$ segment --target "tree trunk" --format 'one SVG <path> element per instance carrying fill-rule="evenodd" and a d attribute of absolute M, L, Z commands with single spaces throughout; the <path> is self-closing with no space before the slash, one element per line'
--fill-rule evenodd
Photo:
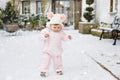
<path fill-rule="evenodd" d="M 82 4 L 81 6 L 81 0 L 74 0 L 74 29 L 78 29 L 79 28 L 79 24 L 81 13 L 81 8 Z"/>

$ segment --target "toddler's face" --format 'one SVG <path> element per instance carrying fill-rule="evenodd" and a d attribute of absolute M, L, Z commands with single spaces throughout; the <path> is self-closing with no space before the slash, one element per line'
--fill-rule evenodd
<path fill-rule="evenodd" d="M 59 32 L 61 29 L 62 28 L 61 25 L 57 24 L 51 24 L 51 26 L 50 26 L 53 31 L 55 32 Z"/>

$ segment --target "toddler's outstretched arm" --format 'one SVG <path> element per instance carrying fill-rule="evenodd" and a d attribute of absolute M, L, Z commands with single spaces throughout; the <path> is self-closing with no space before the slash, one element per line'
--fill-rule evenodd
<path fill-rule="evenodd" d="M 43 29 L 40 33 L 40 39 L 42 40 L 46 40 L 49 36 L 49 32 L 47 28 Z"/>
<path fill-rule="evenodd" d="M 67 34 L 64 32 L 63 31 L 63 36 L 62 40 L 65 41 L 71 40 L 72 38 L 72 36 Z"/>

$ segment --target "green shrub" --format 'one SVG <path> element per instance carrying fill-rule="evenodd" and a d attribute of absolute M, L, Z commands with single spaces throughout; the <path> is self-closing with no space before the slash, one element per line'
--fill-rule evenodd
<path fill-rule="evenodd" d="M 93 14 L 89 12 L 85 12 L 83 15 L 85 19 L 87 19 L 88 22 L 90 22 L 93 18 L 94 15 Z"/>
<path fill-rule="evenodd" d="M 86 11 L 91 12 L 94 10 L 93 7 L 88 7 L 87 6 Z"/>
<path fill-rule="evenodd" d="M 84 13 L 83 15 L 85 19 L 89 22 L 92 20 L 93 20 L 94 16 L 94 14 L 92 14 L 93 9 L 94 11 L 93 7 L 90 7 L 91 4 L 95 3 L 94 2 L 94 0 L 86 0 L 86 4 L 90 5 L 89 6 L 88 8 L 87 6 L 85 10 L 87 11 L 85 12 Z"/>
<path fill-rule="evenodd" d="M 8 1 L 4 10 L 2 10 L 2 18 L 1 18 L 4 24 L 6 24 L 17 23 L 18 19 L 17 21 L 18 17 L 18 11 L 15 10 L 15 7 L 13 7 L 11 2 L 9 0 L 9 3 Z"/>
<path fill-rule="evenodd" d="M 86 4 L 90 5 L 94 3 L 94 0 L 86 0 Z"/>

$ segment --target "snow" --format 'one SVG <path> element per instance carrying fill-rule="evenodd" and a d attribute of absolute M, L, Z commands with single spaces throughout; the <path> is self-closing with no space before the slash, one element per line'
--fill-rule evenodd
<path fill-rule="evenodd" d="M 99 37 L 96 37 L 90 34 L 80 34 L 78 30 L 73 30 L 73 28 L 71 27 L 67 27 L 64 29 L 66 33 L 71 34 L 73 38 L 71 41 L 67 41 L 63 42 L 63 46 L 64 50 L 63 55 L 63 59 L 64 75 L 62 76 L 57 75 L 54 71 L 53 67 L 53 63 L 51 62 L 48 78 L 44 78 L 40 77 L 39 67 L 41 62 L 42 54 L 41 52 L 43 47 L 43 43 L 40 41 L 39 36 L 40 31 L 20 31 L 14 35 L 1 30 L 0 33 L 0 80 L 117 80 L 116 78 L 112 76 L 109 72 L 104 69 L 93 60 L 94 59 L 109 69 L 114 74 L 119 78 L 120 78 L 120 52 L 120 41 L 118 40 L 117 39 L 117 44 L 114 46 L 112 45 L 113 41 L 112 39 L 105 39 L 99 40 Z"/>

